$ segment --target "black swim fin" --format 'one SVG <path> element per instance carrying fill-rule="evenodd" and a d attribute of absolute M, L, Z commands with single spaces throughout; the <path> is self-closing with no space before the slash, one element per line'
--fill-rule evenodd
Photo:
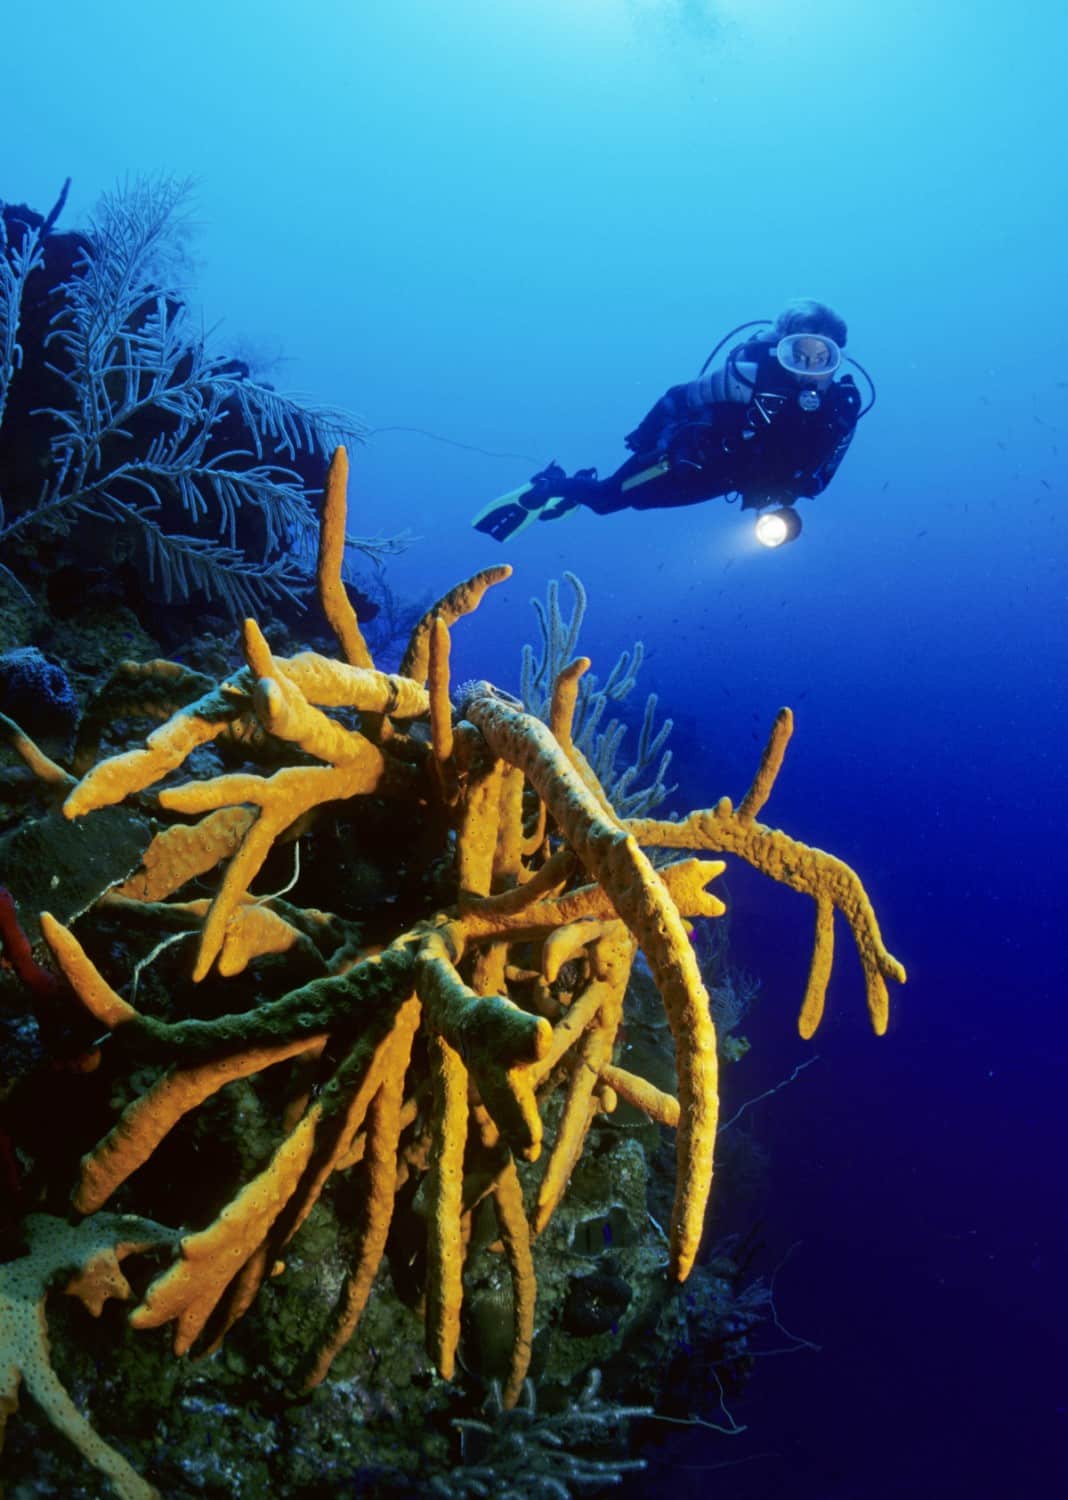
<path fill-rule="evenodd" d="M 522 530 L 537 518 L 541 505 L 546 502 L 538 495 L 529 506 L 523 504 L 525 497 L 532 495 L 536 488 L 535 484 L 529 481 L 518 488 L 490 502 L 472 521 L 474 528 L 500 541 L 504 541 Z"/>
<path fill-rule="evenodd" d="M 566 471 L 553 461 L 524 485 L 492 502 L 474 518 L 472 524 L 475 528 L 501 541 L 521 531 L 535 519 L 552 519 L 572 509 L 579 502 L 567 499 L 561 491 L 567 481 Z"/>

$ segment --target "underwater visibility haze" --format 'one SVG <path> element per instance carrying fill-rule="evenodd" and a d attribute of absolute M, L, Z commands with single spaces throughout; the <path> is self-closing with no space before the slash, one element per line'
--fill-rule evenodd
<path fill-rule="evenodd" d="M 0 183 L 0 1207 L 0 1476 L 13 1495 L 656 1495 L 825 1500 L 1068 1493 L 1065 904 L 1060 858 L 1068 832 L 1068 341 L 1061 90 L 1068 15 L 1048 0 L 1015 14 L 986 0 L 851 6 L 843 0 L 457 0 L 57 5 L 7 15 Z M 471 521 L 552 465 L 610 476 L 630 455 L 624 441 L 669 389 L 696 382 L 711 350 L 765 332 L 795 299 L 817 299 L 848 326 L 833 335 L 866 408 L 828 481 L 785 494 L 801 535 L 770 550 L 737 495 L 597 513 L 584 503 L 496 538 Z M 829 385 L 775 368 L 789 410 L 798 384 L 826 414 Z"/>

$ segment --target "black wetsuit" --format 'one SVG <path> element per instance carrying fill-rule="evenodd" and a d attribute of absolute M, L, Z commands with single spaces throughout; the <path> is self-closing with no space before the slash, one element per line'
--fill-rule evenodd
<path fill-rule="evenodd" d="M 689 505 L 734 492 L 741 496 L 744 509 L 784 503 L 821 493 L 833 477 L 852 439 L 861 405 L 860 393 L 849 374 L 825 387 L 814 410 L 805 410 L 799 400 L 801 387 L 778 363 L 769 344 L 755 339 L 732 353 L 731 359 L 752 361 L 758 367 L 748 400 L 701 400 L 709 382 L 672 387 L 625 440 L 633 454 L 612 475 L 600 480 L 582 472 L 551 486 L 569 507 L 579 503 L 602 515 L 626 508 L 651 509 Z"/>

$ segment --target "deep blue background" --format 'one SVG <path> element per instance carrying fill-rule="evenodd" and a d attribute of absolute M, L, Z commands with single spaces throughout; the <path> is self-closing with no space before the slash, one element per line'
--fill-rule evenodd
<path fill-rule="evenodd" d="M 677 717 L 686 803 L 742 795 L 776 708 L 792 703 L 798 729 L 766 818 L 850 861 L 868 882 L 888 943 L 911 973 L 884 1041 L 867 1032 L 857 962 L 843 930 L 819 1062 L 752 1116 L 773 1160 L 765 1222 L 769 1267 L 799 1240 L 776 1285 L 781 1317 L 823 1350 L 766 1360 L 736 1414 L 751 1430 L 733 1441 L 686 1433 L 652 1473 L 679 1494 L 860 1498 L 1064 1493 L 1068 1391 L 1064 1294 L 1066 710 L 1065 416 L 1068 402 L 1062 94 L 1068 23 L 1061 4 L 756 0 L 452 0 L 74 4 L 7 16 L 0 193 L 45 209 L 73 173 L 67 225 L 84 221 L 99 191 L 130 172 L 197 176 L 199 295 L 217 343 L 261 359 L 275 383 L 362 411 L 374 428 L 417 427 L 508 459 L 393 430 L 374 436 L 354 467 L 353 525 L 366 533 L 411 527 L 421 539 L 391 574 L 403 594 L 432 594 L 505 555 L 518 575 L 453 635 L 457 672 L 516 685 L 520 643 L 534 633 L 528 600 L 566 567 L 581 573 L 592 598 L 583 645 L 604 672 L 638 634 L 650 650 L 643 681 Z M 804 505 L 805 535 L 781 555 L 757 554 L 744 519 L 720 503 L 657 516 L 571 517 L 501 548 L 467 529 L 471 512 L 554 456 L 568 467 L 619 462 L 622 437 L 667 385 L 690 377 L 721 333 L 803 294 L 839 307 L 881 394 L 830 492 Z M 775 1083 L 811 1052 L 793 1032 L 807 965 L 811 904 L 743 873 L 732 879 L 737 954 L 764 982 L 750 1055 L 728 1079 L 735 1104 Z M 699 1467 L 754 1456 L 722 1474 Z"/>

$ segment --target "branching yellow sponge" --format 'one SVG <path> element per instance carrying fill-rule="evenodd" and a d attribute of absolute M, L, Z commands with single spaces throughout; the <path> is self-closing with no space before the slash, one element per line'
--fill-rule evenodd
<path fill-rule="evenodd" d="M 862 958 L 875 1030 L 886 1029 L 889 982 L 905 972 L 884 946 L 865 888 L 848 865 L 755 821 L 772 789 L 793 724 L 788 710 L 780 714 L 751 787 L 735 811 L 727 800 L 678 822 L 622 819 L 570 735 L 582 658 L 559 672 L 547 725 L 488 683 L 469 683 L 452 706 L 449 629 L 510 571 L 491 568 L 443 596 L 416 625 L 398 674 L 377 671 L 339 577 L 345 523 L 344 455 L 330 467 L 319 561 L 319 591 L 343 659 L 311 653 L 275 657 L 255 620 L 244 623 L 244 667 L 153 731 L 146 745 L 97 764 L 66 795 L 68 817 L 145 790 L 184 767 L 191 752 L 221 734 L 258 746 L 257 768 L 168 785 L 156 797 L 162 828 L 133 876 L 110 898 L 113 917 L 139 902 L 144 924 L 166 913 L 171 929 L 201 920 L 195 902 L 166 902 L 188 879 L 216 874 L 192 977 L 221 980 L 263 954 L 290 955 L 312 931 L 326 975 L 246 1010 L 198 1021 L 144 1016 L 105 981 L 73 933 L 45 914 L 41 929 L 75 992 L 126 1060 L 164 1065 L 83 1160 L 74 1206 L 93 1213 L 138 1172 L 176 1123 L 228 1082 L 301 1058 L 319 1057 L 317 1089 L 296 1078 L 271 1152 L 214 1217 L 179 1237 L 175 1260 L 150 1285 L 131 1319 L 138 1328 L 175 1324 L 175 1350 L 216 1343 L 247 1308 L 333 1177 L 360 1162 L 362 1190 L 351 1266 L 324 1340 L 308 1356 L 303 1385 L 320 1382 L 356 1328 L 383 1257 L 397 1193 L 413 1173 L 427 1173 L 426 1345 L 436 1368 L 449 1379 L 456 1363 L 472 1209 L 491 1197 L 513 1288 L 514 1332 L 504 1403 L 517 1401 L 529 1366 L 536 1291 L 531 1243 L 555 1214 L 597 1119 L 621 1097 L 676 1133 L 676 1176 L 670 1240 L 671 1273 L 685 1280 L 698 1254 L 712 1181 L 718 1112 L 717 1047 L 709 1000 L 685 923 L 726 909 L 709 886 L 725 869 L 715 853 L 738 856 L 816 901 L 816 945 L 800 1025 L 807 1037 L 818 1024 L 831 963 L 834 911 L 844 913 Z M 434 914 L 386 935 L 378 952 L 326 941 L 330 919 L 250 891 L 271 850 L 341 803 L 367 797 L 448 830 L 452 893 Z M 633 961 L 640 948 L 655 979 L 674 1040 L 678 1097 L 619 1066 L 614 1057 Z M 538 1163 L 527 1205 L 516 1162 Z M 649 849 L 682 849 L 684 858 L 654 867 Z"/>

